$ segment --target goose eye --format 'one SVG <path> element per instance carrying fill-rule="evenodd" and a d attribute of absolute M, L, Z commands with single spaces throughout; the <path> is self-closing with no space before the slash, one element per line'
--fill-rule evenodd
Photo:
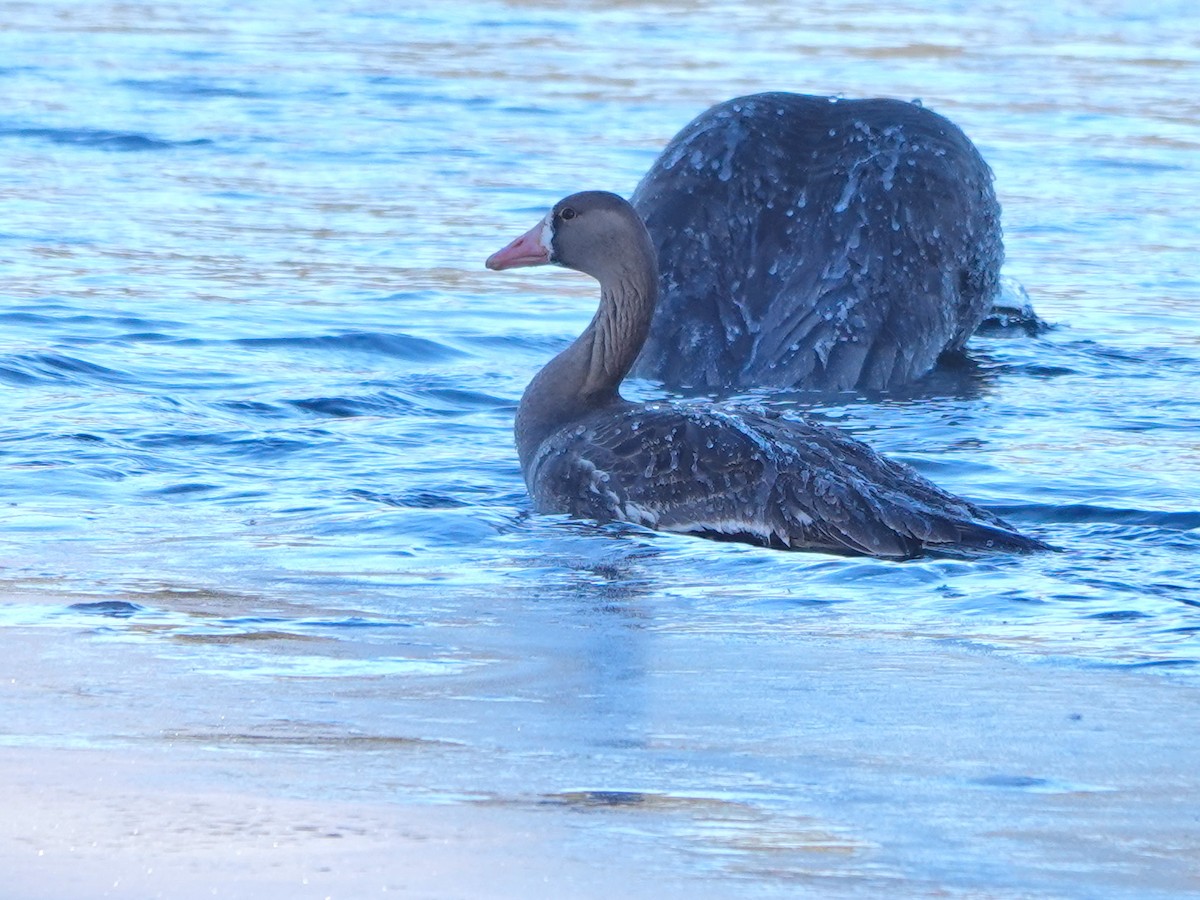
<path fill-rule="evenodd" d="M 559 215 L 561 219 L 565 220 L 569 220 L 575 218 L 576 214 L 575 210 L 569 207 L 562 209 Z"/>

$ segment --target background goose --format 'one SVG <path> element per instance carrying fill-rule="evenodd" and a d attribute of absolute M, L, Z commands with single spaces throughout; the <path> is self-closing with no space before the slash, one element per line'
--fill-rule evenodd
<path fill-rule="evenodd" d="M 670 142 L 637 187 L 631 202 L 646 222 L 659 259 L 663 297 L 633 374 L 661 381 L 669 387 L 732 390 L 759 386 L 826 390 L 884 389 L 909 383 L 931 370 L 942 354 L 960 351 L 997 298 L 1003 253 L 999 207 L 992 186 L 992 172 L 965 134 L 949 120 L 915 103 L 886 99 L 849 100 L 784 93 L 765 93 L 726 101 L 702 113 Z"/>

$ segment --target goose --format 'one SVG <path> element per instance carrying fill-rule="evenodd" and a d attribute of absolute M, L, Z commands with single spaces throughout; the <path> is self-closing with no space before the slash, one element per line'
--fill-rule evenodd
<path fill-rule="evenodd" d="M 534 227 L 486 260 L 489 270 L 556 264 L 590 275 L 600 283 L 599 309 L 583 333 L 536 374 L 521 397 L 513 428 L 522 473 L 536 510 L 605 522 L 618 521 L 654 529 L 776 548 L 907 559 L 931 553 L 968 556 L 991 551 L 1028 552 L 1047 548 L 984 509 L 940 489 L 907 466 L 888 459 L 836 429 L 766 411 L 736 410 L 702 403 L 630 402 L 618 390 L 647 338 L 660 289 L 656 249 L 638 213 L 625 199 L 606 191 L 586 191 L 563 198 Z"/>
<path fill-rule="evenodd" d="M 702 113 L 671 140 L 634 190 L 631 201 L 647 225 L 659 259 L 662 299 L 633 373 L 671 388 L 723 392 L 762 387 L 824 391 L 879 391 L 910 384 L 933 369 L 941 357 L 958 355 L 999 296 L 1003 243 L 992 172 L 969 138 L 950 120 L 914 102 L 891 99 L 848 99 L 773 92 L 733 98 Z"/>

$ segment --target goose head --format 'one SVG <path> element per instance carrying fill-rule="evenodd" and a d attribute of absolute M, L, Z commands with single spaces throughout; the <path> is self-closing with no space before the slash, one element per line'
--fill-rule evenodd
<path fill-rule="evenodd" d="M 625 275 L 633 266 L 654 265 L 654 251 L 644 224 L 632 206 L 618 195 L 603 191 L 586 191 L 571 195 L 559 201 L 535 226 L 486 260 L 486 266 L 493 270 L 556 264 L 590 275 L 603 283 Z"/>

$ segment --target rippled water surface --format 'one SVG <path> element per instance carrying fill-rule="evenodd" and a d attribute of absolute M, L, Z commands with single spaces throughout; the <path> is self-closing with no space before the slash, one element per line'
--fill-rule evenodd
<path fill-rule="evenodd" d="M 1056 896 L 1079 881 L 1132 897 L 1200 888 L 1195 809 L 1175 823 L 1191 864 L 1156 839 L 1151 812 L 1131 836 L 1159 848 L 1127 861 L 1026 844 L 1051 798 L 1102 790 L 1032 768 L 1071 754 L 1072 737 L 1023 719 L 1012 748 L 1045 743 L 1047 756 L 997 770 L 980 729 L 949 714 L 957 685 L 997 683 L 981 706 L 1008 708 L 1008 690 L 1055 691 L 1079 678 L 1100 708 L 1148 690 L 1158 710 L 1191 710 L 1165 732 L 1195 736 L 1200 650 L 1200 282 L 1195 265 L 1200 216 L 1200 52 L 1190 4 L 818 5 L 703 2 L 277 3 L 238 5 L 55 2 L 0 3 L 0 467 L 0 637 L 9 685 L 0 744 L 93 750 L 141 746 L 231 760 L 236 789 L 341 801 L 427 802 L 563 823 L 576 858 L 626 852 L 630 871 L 670 869 L 691 893 L 774 895 L 798 884 L 867 897 L 880 890 Z M 489 274 L 481 263 L 568 191 L 601 187 L 628 195 L 667 139 L 708 104 L 767 89 L 919 99 L 962 125 L 993 167 L 1004 212 L 1008 275 L 1055 327 L 1042 335 L 978 335 L 974 369 L 893 396 L 753 399 L 821 415 L 1064 549 L 1042 557 L 895 563 L 776 552 L 531 515 L 512 446 L 511 419 L 527 379 L 588 322 L 596 290 L 586 278 L 554 269 Z M 882 685 L 980 665 L 990 668 L 889 696 Z M 971 831 L 976 796 L 994 805 L 999 840 Z M 275 780 L 300 754 L 317 761 L 325 775 Z M 1183 741 L 1165 746 L 1172 773 L 1200 760 Z M 959 743 L 930 747 L 941 722 Z M 934 809 L 914 833 L 905 810 Z M 223 769 L 200 786 L 231 788 Z M 919 697 L 908 718 L 894 704 Z M 912 748 L 901 764 L 885 748 Z"/>

